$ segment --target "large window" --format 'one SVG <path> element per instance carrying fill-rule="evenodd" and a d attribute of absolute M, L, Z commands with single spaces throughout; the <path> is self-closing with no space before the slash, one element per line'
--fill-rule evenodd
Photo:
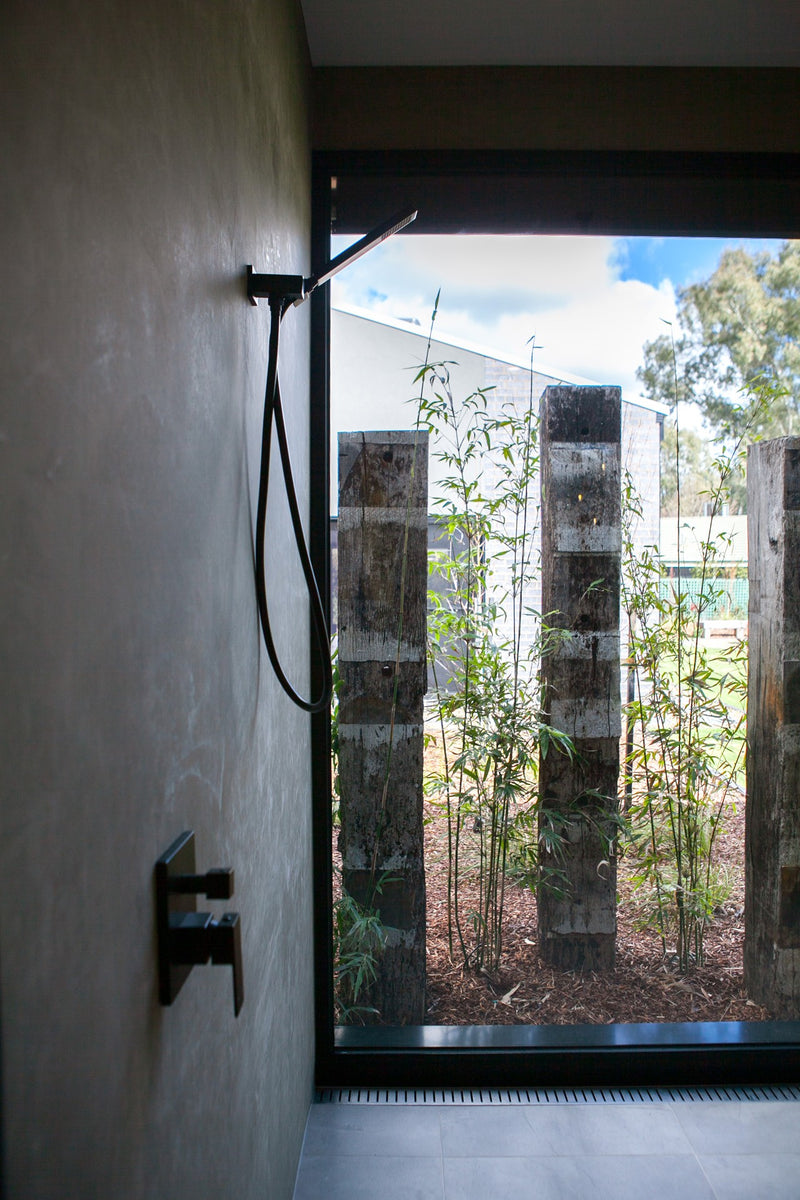
<path fill-rule="evenodd" d="M 330 232 L 358 235 L 406 202 L 420 207 L 415 231 L 422 233 L 463 232 L 729 235 L 769 237 L 797 236 L 800 184 L 796 160 L 771 157 L 673 156 L 437 156 L 435 163 L 416 156 L 320 156 L 316 164 L 315 251 L 319 263 L 329 258 Z M 334 1028 L 331 950 L 332 919 L 330 729 L 325 718 L 315 720 L 314 739 L 318 1076 L 321 1082 L 434 1084 L 511 1082 L 674 1082 L 789 1078 L 797 1071 L 799 1028 L 792 1023 L 758 1022 L 608 1024 L 601 1026 L 427 1026 Z M 312 439 L 313 474 L 312 525 L 314 552 L 324 581 L 329 571 L 328 351 L 330 318 L 325 295 L 315 298 Z"/>

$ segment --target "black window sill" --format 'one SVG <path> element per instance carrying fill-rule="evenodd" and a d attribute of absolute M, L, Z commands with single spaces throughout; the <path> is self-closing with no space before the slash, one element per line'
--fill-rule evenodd
<path fill-rule="evenodd" d="M 715 1023 L 665 1023 L 558 1026 L 476 1026 L 336 1027 L 332 1052 L 319 1057 L 318 1086 L 415 1087 L 470 1086 L 602 1086 L 797 1083 L 800 1079 L 800 1022 L 723 1022 Z"/>

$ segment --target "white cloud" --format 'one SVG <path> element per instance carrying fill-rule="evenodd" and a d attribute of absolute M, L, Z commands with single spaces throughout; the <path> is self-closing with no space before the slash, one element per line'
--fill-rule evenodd
<path fill-rule="evenodd" d="M 675 320 L 675 293 L 668 279 L 657 288 L 639 280 L 620 280 L 621 263 L 616 240 L 610 237 L 497 237 L 469 236 L 395 238 L 333 280 L 333 302 L 354 304 L 387 316 L 416 319 L 426 329 L 438 288 L 442 291 L 436 326 L 439 336 L 450 334 L 519 358 L 527 358 L 527 342 L 535 333 L 539 363 L 604 384 L 618 384 L 628 391 L 639 391 L 635 373 L 642 360 L 642 345 L 665 331 L 662 320 Z"/>

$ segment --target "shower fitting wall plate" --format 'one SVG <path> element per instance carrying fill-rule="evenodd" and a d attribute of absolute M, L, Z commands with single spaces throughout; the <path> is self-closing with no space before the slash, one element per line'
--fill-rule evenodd
<path fill-rule="evenodd" d="M 191 964 L 177 964 L 170 961 L 169 927 L 170 923 L 170 913 L 195 913 L 197 909 L 196 894 L 171 891 L 169 881 L 175 877 L 196 875 L 195 837 L 193 831 L 186 831 L 175 840 L 156 863 L 156 888 L 157 922 L 160 933 L 158 941 L 159 997 L 161 1005 L 172 1005 L 192 969 Z"/>

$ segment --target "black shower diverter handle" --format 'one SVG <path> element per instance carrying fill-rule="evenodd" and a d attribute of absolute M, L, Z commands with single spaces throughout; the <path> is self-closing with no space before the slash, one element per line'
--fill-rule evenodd
<path fill-rule="evenodd" d="M 238 913 L 231 912 L 223 915 L 218 922 L 213 922 L 209 931 L 209 938 L 212 963 L 216 965 L 231 965 L 233 973 L 233 995 L 235 1016 L 237 1017 L 243 1005 L 244 995 L 241 941 L 241 921 Z"/>
<path fill-rule="evenodd" d="M 170 915 L 169 943 L 171 964 L 188 966 L 201 965 L 210 962 L 214 965 L 230 965 L 233 972 L 233 988 L 234 1012 L 237 1017 L 243 1005 L 244 994 L 241 940 L 241 923 L 239 914 L 234 912 L 224 914 L 217 922 L 210 913 L 200 912 L 196 913 L 174 913 Z"/>
<path fill-rule="evenodd" d="M 159 967 L 159 999 L 163 1005 L 172 1005 L 193 966 L 207 964 L 231 966 L 233 975 L 234 1014 L 238 1017 L 244 998 L 241 921 L 238 912 L 226 912 L 217 920 L 208 912 L 197 912 L 195 896 L 201 894 L 212 900 L 229 899 L 234 891 L 234 871 L 229 868 L 214 868 L 202 875 L 195 872 L 194 833 L 186 830 L 156 862 L 156 891 Z"/>

